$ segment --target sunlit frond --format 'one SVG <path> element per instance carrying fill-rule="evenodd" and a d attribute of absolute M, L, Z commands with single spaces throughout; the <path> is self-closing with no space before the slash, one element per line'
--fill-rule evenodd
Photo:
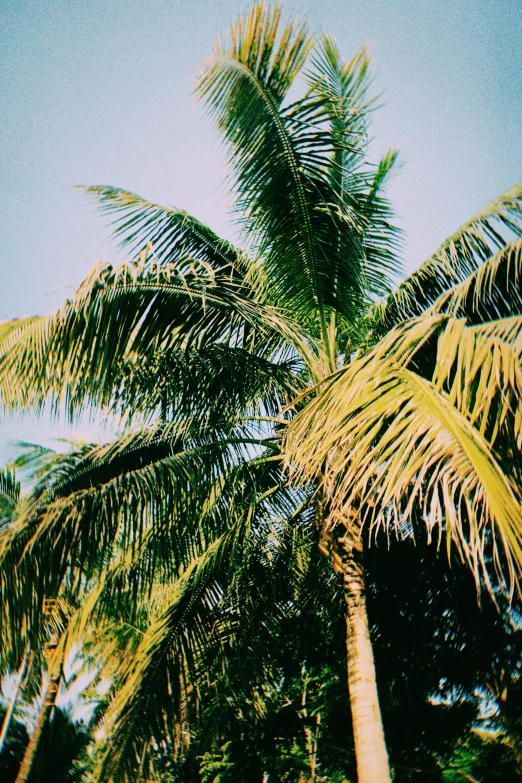
<path fill-rule="evenodd" d="M 471 323 L 480 323 L 522 314 L 522 239 L 504 247 L 464 280 L 441 295 L 430 308 L 430 312 L 443 312 L 458 317 L 466 316 Z"/>
<path fill-rule="evenodd" d="M 301 476 L 320 481 L 331 503 L 332 522 L 349 519 L 349 508 L 356 508 L 371 527 L 411 528 L 411 520 L 419 516 L 427 526 L 452 541 L 474 570 L 478 583 L 494 571 L 513 581 L 522 569 L 522 510 L 519 484 L 522 455 L 520 447 L 520 401 L 522 397 L 522 375 L 518 342 L 521 325 L 505 324 L 504 340 L 482 328 L 466 326 L 466 322 L 433 315 L 393 331 L 370 353 L 333 378 L 287 427 L 288 461 Z"/>
<path fill-rule="evenodd" d="M 445 240 L 441 247 L 401 284 L 396 292 L 390 296 L 383 313 L 384 322 L 388 327 L 419 314 L 432 305 L 438 298 L 476 273 L 480 266 L 505 245 L 513 236 L 517 237 L 522 234 L 522 184 L 518 184 L 494 201 L 452 235 Z"/>

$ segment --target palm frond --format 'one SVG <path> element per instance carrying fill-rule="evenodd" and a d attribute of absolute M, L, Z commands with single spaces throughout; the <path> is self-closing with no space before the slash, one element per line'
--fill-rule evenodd
<path fill-rule="evenodd" d="M 329 159 L 333 150 L 325 97 L 310 93 L 303 99 L 288 105 L 287 94 L 315 45 L 305 26 L 292 22 L 280 32 L 280 7 L 270 10 L 258 3 L 217 46 L 214 54 L 204 65 L 198 77 L 197 93 L 206 103 L 228 147 L 238 213 L 255 255 L 262 256 L 273 299 L 289 307 L 301 319 L 308 319 L 312 312 L 319 316 L 323 337 L 326 329 L 323 309 L 329 305 L 349 311 L 351 297 L 359 301 L 360 252 L 361 240 L 353 215 L 342 213 L 343 202 L 338 199 L 329 182 Z M 349 295 L 342 297 L 332 281 L 332 265 L 341 265 L 340 255 L 350 273 Z M 336 247 L 340 235 L 344 240 L 344 248 Z M 343 254 L 348 242 L 351 251 Z"/>
<path fill-rule="evenodd" d="M 21 493 L 21 486 L 13 466 L 7 465 L 5 468 L 0 470 L 0 527 L 12 519 L 15 509 L 20 499 Z"/>
<path fill-rule="evenodd" d="M 313 260 L 313 239 L 304 180 L 292 139 L 281 112 L 281 105 L 313 46 L 313 41 L 304 26 L 291 23 L 279 34 L 281 9 L 277 6 L 270 10 L 258 3 L 232 27 L 229 35 L 216 45 L 215 52 L 204 64 L 198 77 L 197 96 L 204 100 L 229 146 L 239 211 L 243 212 L 243 205 L 248 209 L 245 219 L 255 231 L 258 253 L 277 242 L 277 236 L 292 233 L 294 242 L 293 258 L 299 266 L 299 279 L 291 281 L 287 268 L 282 270 L 286 279 L 279 285 L 282 292 L 290 282 L 290 294 L 316 297 L 318 288 Z M 303 272 L 311 281 L 312 292 L 298 293 L 295 288 L 301 281 Z"/>
<path fill-rule="evenodd" d="M 375 106 L 376 98 L 369 98 L 368 93 L 372 83 L 371 70 L 371 60 L 368 50 L 364 46 L 349 62 L 344 62 L 334 39 L 329 36 L 323 36 L 313 54 L 307 74 L 307 80 L 313 92 L 326 98 L 326 111 L 330 119 L 330 131 L 333 137 L 331 147 L 335 151 L 331 163 L 331 176 L 334 181 L 334 189 L 342 194 L 343 185 L 347 185 L 349 190 L 357 183 L 344 180 L 349 176 L 351 180 L 364 164 L 364 156 L 368 143 L 368 127 L 369 111 Z"/>
<path fill-rule="evenodd" d="M 119 396 L 118 407 L 123 411 L 157 414 L 164 420 L 188 419 L 197 420 L 205 427 L 215 425 L 232 428 L 238 420 L 249 415 L 260 416 L 277 416 L 285 405 L 302 385 L 302 362 L 296 357 L 284 362 L 284 353 L 274 362 L 242 348 L 220 344 L 213 344 L 181 350 L 160 351 L 139 361 L 130 361 L 125 364 L 125 382 Z"/>
<path fill-rule="evenodd" d="M 504 247 L 482 264 L 475 272 L 440 296 L 430 308 L 431 312 L 444 312 L 456 317 L 466 317 L 471 323 L 480 323 L 522 314 L 522 239 Z"/>
<path fill-rule="evenodd" d="M 113 233 L 119 244 L 131 257 L 143 252 L 153 253 L 161 264 L 176 263 L 181 256 L 208 264 L 213 270 L 222 272 L 226 270 L 236 282 L 242 281 L 252 264 L 243 253 L 226 240 L 220 238 L 207 226 L 185 211 L 152 203 L 131 192 L 110 186 L 99 185 L 79 188 L 96 200 L 102 213 L 115 217 L 112 223 Z"/>
<path fill-rule="evenodd" d="M 164 591 L 163 605 L 143 637 L 135 655 L 128 662 L 123 677 L 124 683 L 109 710 L 106 721 L 109 728 L 106 742 L 97 764 L 96 775 L 98 781 L 126 780 L 125 774 L 133 775 L 150 736 L 160 737 L 173 731 L 176 724 L 180 722 L 181 705 L 188 683 L 186 679 L 190 671 L 199 670 L 203 661 L 207 661 L 212 645 L 209 640 L 213 633 L 213 610 L 222 597 L 222 592 L 216 579 L 226 565 L 228 569 L 234 559 L 234 549 L 240 545 L 244 524 L 242 519 L 239 527 L 235 526 L 212 544 L 190 565 L 177 582 Z"/>
<path fill-rule="evenodd" d="M 476 273 L 480 266 L 505 245 L 513 236 L 518 237 L 522 234 L 522 184 L 518 184 L 499 197 L 443 242 L 440 248 L 401 284 L 396 292 L 391 295 L 383 311 L 383 320 L 388 327 L 419 314 L 428 308 L 448 291 Z"/>
<path fill-rule="evenodd" d="M 111 405 L 124 382 L 124 364 L 164 350 L 186 349 L 192 345 L 218 342 L 251 350 L 255 347 L 268 357 L 291 344 L 305 354 L 313 350 L 310 345 L 281 312 L 272 307 L 255 302 L 241 286 L 231 282 L 227 274 L 220 275 L 207 266 L 181 258 L 178 266 L 160 264 L 148 257 L 114 268 L 103 265 L 96 267 L 80 288 L 73 300 L 65 303 L 56 315 L 32 320 L 16 329 L 3 341 L 0 357 L 0 398 L 6 408 L 41 407 L 49 398 L 57 409 L 64 404 L 71 417 L 87 404 Z"/>
<path fill-rule="evenodd" d="M 0 344 L 13 332 L 17 330 L 26 325 L 34 320 L 37 320 L 37 317 L 29 317 L 25 318 L 15 318 L 9 321 L 4 322 L 0 324 Z"/>
<path fill-rule="evenodd" d="M 91 447 L 82 452 L 62 458 L 49 484 L 40 486 L 20 504 L 16 517 L 2 537 L 0 555 L 0 575 L 3 601 L 9 602 L 9 615 L 22 620 L 25 615 L 37 624 L 43 598 L 56 596 L 64 584 L 80 586 L 88 579 L 108 569 L 121 548 L 134 550 L 152 527 L 157 537 L 149 562 L 149 577 L 163 556 L 168 563 L 174 555 L 181 562 L 189 538 L 195 546 L 209 534 L 209 524 L 201 526 L 206 501 L 218 479 L 235 460 L 230 446 L 218 444 L 185 450 L 176 433 L 155 431 L 126 436 L 106 447 Z"/>
<path fill-rule="evenodd" d="M 103 446 L 86 446 L 68 453 L 49 456 L 47 468 L 40 464 L 38 479 L 29 495 L 19 504 L 16 515 L 0 539 L 0 587 L 5 612 L 16 628 L 37 637 L 41 627 L 43 601 L 64 591 L 90 590 L 93 581 L 102 578 L 105 601 L 109 595 L 117 606 L 120 594 L 130 592 L 134 598 L 147 592 L 158 578 L 172 580 L 229 525 L 231 510 L 242 506 L 241 493 L 254 491 L 257 482 L 252 471 L 256 464 L 256 476 L 263 465 L 271 487 L 273 458 L 266 461 L 263 453 L 275 454 L 271 439 L 243 429 L 239 437 L 220 440 L 218 428 L 214 425 L 209 433 L 203 433 L 200 421 L 189 423 L 176 422 L 124 434 L 114 442 Z"/>
<path fill-rule="evenodd" d="M 300 525 L 291 524 L 288 512 L 295 516 L 300 513 L 296 497 L 285 497 L 289 490 L 258 494 L 258 489 L 234 501 L 232 514 L 236 521 L 191 564 L 174 585 L 160 590 L 157 607 L 139 645 L 126 660 L 120 687 L 109 709 L 105 729 L 107 739 L 98 760 L 97 773 L 100 781 L 107 779 L 122 780 L 131 779 L 139 758 L 143 759 L 148 736 L 154 739 L 147 744 L 150 750 L 180 724 L 181 709 L 176 707 L 183 698 L 196 700 L 200 710 L 206 713 L 216 693 L 252 694 L 260 682 L 269 680 L 270 652 L 274 658 L 282 623 L 291 626 L 299 611 L 309 600 L 306 582 L 310 575 L 309 538 Z M 278 506 L 284 514 L 278 525 L 273 513 Z M 270 470 L 261 480 L 276 481 Z M 258 663 L 260 647 L 264 650 L 262 666 Z M 169 681 L 168 693 L 160 684 Z M 159 687 L 166 696 L 158 698 Z"/>
<path fill-rule="evenodd" d="M 354 282 L 353 255 L 359 255 L 361 250 L 354 244 L 350 222 L 361 226 L 363 255 L 362 268 L 363 281 L 362 290 L 372 296 L 384 296 L 390 292 L 393 280 L 401 269 L 398 255 L 400 248 L 399 231 L 391 222 L 393 211 L 382 195 L 385 182 L 397 161 L 398 151 L 392 150 L 385 154 L 375 169 L 368 164 L 367 157 L 369 140 L 368 129 L 369 120 L 377 99 L 368 95 L 372 83 L 370 55 L 364 47 L 348 62 L 343 61 L 334 39 L 325 35 L 313 55 L 308 77 L 312 94 L 320 96 L 325 102 L 331 136 L 330 182 L 337 199 L 338 208 L 344 213 L 345 231 L 340 233 L 338 241 L 345 244 L 339 250 L 337 262 L 341 264 L 341 286 L 344 280 L 342 299 L 347 295 L 346 285 L 353 288 Z M 333 267 L 330 274 L 336 276 Z"/>
<path fill-rule="evenodd" d="M 520 431 L 522 388 L 519 346 L 521 322 L 505 324 L 504 341 L 499 340 L 500 330 L 466 326 L 465 322 L 434 315 L 396 329 L 369 354 L 335 376 L 321 393 L 287 426 L 288 464 L 297 466 L 297 474 L 317 481 L 323 474 L 322 485 L 332 505 L 332 522 L 349 519 L 350 507 L 357 508 L 368 526 L 411 530 L 412 519 L 420 518 L 430 531 L 435 528 L 456 544 L 460 553 L 472 566 L 479 585 L 481 575 L 490 580 L 492 571 L 507 577 L 511 590 L 522 569 L 522 508 L 519 488 L 521 464 Z"/>

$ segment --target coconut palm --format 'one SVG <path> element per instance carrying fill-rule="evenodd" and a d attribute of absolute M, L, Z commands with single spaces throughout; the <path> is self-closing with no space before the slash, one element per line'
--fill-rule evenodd
<path fill-rule="evenodd" d="M 8 672 L 17 666 L 21 655 L 15 687 L 3 722 L 0 739 L 0 752 L 7 737 L 17 704 L 24 688 L 29 696 L 34 696 L 37 691 L 42 672 L 43 658 L 52 659 L 47 661 L 50 673 L 49 680 L 44 693 L 42 705 L 38 711 L 35 727 L 25 750 L 16 779 L 18 783 L 22 783 L 28 780 L 41 743 L 41 739 L 54 709 L 62 678 L 63 660 L 63 646 L 55 643 L 56 630 L 63 631 L 59 602 L 52 602 L 52 606 L 42 606 L 42 614 L 47 614 L 47 622 L 42 623 L 40 617 L 38 642 L 34 637 L 29 641 L 23 621 L 24 612 L 20 612 L 18 607 L 12 612 L 5 612 L 5 620 L 11 617 L 11 622 L 2 622 L 2 673 Z M 0 510 L 2 521 L 1 535 L 5 537 L 14 523 L 24 500 L 14 467 L 8 465 L 0 474 Z M 49 649 L 61 648 L 57 657 L 55 653 L 49 655 Z M 25 646 L 22 654 L 21 643 Z"/>
<path fill-rule="evenodd" d="M 77 643 L 85 643 L 85 634 L 95 621 L 95 667 L 112 680 L 114 696 L 106 718 L 110 740 L 102 750 L 96 768 L 101 779 L 129 774 L 130 778 L 154 764 L 156 753 L 149 741 L 151 736 L 164 743 L 166 727 L 178 726 L 178 735 L 187 735 L 187 714 L 220 679 L 231 680 L 231 660 L 235 661 L 236 681 L 249 687 L 267 679 L 277 642 L 280 615 L 293 610 L 288 593 L 297 601 L 287 558 L 283 564 L 279 552 L 289 551 L 290 562 L 309 563 L 309 534 L 297 535 L 284 521 L 296 524 L 303 514 L 303 494 L 283 487 L 278 462 L 266 457 L 239 460 L 230 440 L 197 448 L 194 435 L 171 426 L 168 433 L 157 427 L 144 444 L 143 432 L 121 438 L 116 445 L 78 447 L 64 455 L 40 453 L 40 478 L 10 529 L 3 553 L 2 589 L 7 613 L 32 631 L 38 627 L 41 597 L 67 589 L 75 595 L 80 606 L 68 623 L 64 655 Z M 99 538 L 94 557 L 86 560 L 78 535 L 84 527 Z M 54 530 L 56 559 L 48 569 L 40 565 L 50 557 L 47 534 L 39 535 L 48 524 Z M 124 546 L 130 519 L 143 528 L 130 547 Z M 117 526 L 117 534 L 105 546 L 107 523 Z M 51 706 L 46 698 L 39 726 L 44 724 Z M 66 566 L 72 552 L 72 562 L 83 564 L 82 570 Z M 305 605 L 306 591 L 301 587 L 300 603 Z M 286 590 L 284 599 L 279 596 L 282 583 Z M 198 421 L 198 438 L 202 438 L 202 426 Z"/>
<path fill-rule="evenodd" d="M 235 515 L 231 499 L 248 474 L 281 458 L 279 435 L 290 420 L 283 448 L 293 484 L 309 483 L 301 498 L 313 506 L 323 552 L 343 575 L 347 612 L 348 679 L 360 783 L 390 781 L 389 766 L 380 716 L 365 600 L 364 552 L 370 531 L 385 529 L 411 536 L 417 523 L 442 532 L 493 591 L 495 574 L 514 586 L 521 558 L 519 477 L 520 463 L 520 241 L 522 186 L 509 190 L 453 235 L 397 289 L 399 238 L 383 189 L 397 157 L 392 150 L 376 165 L 368 164 L 368 121 L 371 111 L 369 59 L 364 49 L 345 64 L 332 39 L 312 37 L 307 26 L 294 21 L 282 29 L 279 9 L 256 5 L 224 36 L 198 74 L 196 90 L 221 134 L 228 154 L 235 217 L 242 232 L 238 249 L 182 210 L 157 206 L 123 190 L 103 186 L 86 189 L 114 219 L 115 234 L 135 259 L 115 268 L 100 264 L 55 315 L 6 324 L 0 359 L 0 393 L 4 408 L 43 408 L 46 403 L 73 416 L 86 408 L 110 409 L 134 428 L 111 446 L 91 452 L 75 483 L 55 487 L 44 503 L 27 510 L 4 548 L 4 566 L 29 549 L 50 567 L 40 572 L 42 590 L 55 591 L 79 564 L 89 580 L 112 573 L 120 553 L 141 554 L 134 579 L 145 585 L 183 532 L 197 537 L 193 560 L 185 561 L 166 616 L 158 621 L 157 636 L 172 641 L 183 601 L 194 607 L 193 590 L 225 545 L 232 551 L 247 514 Z M 151 648 L 132 675 L 134 686 L 158 669 Z M 272 490 L 263 479 L 260 499 L 281 488 L 281 475 L 274 469 Z"/>
<path fill-rule="evenodd" d="M 83 573 L 75 574 L 71 569 L 68 580 L 61 580 L 59 589 L 52 594 L 50 585 L 41 586 L 38 579 L 39 561 L 33 554 L 23 550 L 25 541 L 16 538 L 17 546 L 9 547 L 10 566 L 2 581 L 3 615 L 0 637 L 0 657 L 3 673 L 11 672 L 17 668 L 22 657 L 16 688 L 5 716 L 2 731 L 2 739 L 6 737 L 15 707 L 23 688 L 24 700 L 38 702 L 34 726 L 24 752 L 16 778 L 16 783 L 23 783 L 41 775 L 37 770 L 43 765 L 44 771 L 52 759 L 42 761 L 48 754 L 41 749 L 48 736 L 55 733 L 54 722 L 57 700 L 64 681 L 64 665 L 74 651 L 75 638 L 73 634 L 79 623 L 83 600 L 89 599 L 89 585 Z M 0 498 L 3 516 L 1 534 L 3 545 L 12 538 L 21 518 L 31 519 L 37 508 L 49 503 L 48 497 L 55 491 L 56 485 L 62 485 L 76 473 L 76 465 L 84 456 L 87 447 L 77 444 L 75 448 L 64 454 L 30 444 L 18 444 L 23 448 L 15 463 L 32 482 L 30 490 L 23 494 L 13 466 L 9 466 L 0 473 L 2 491 Z M 24 574 L 28 583 L 17 583 L 16 557 L 21 557 L 28 570 Z M 57 732 L 68 731 L 67 721 Z M 96 585 L 96 594 L 100 596 L 100 588 Z M 90 634 L 96 633 L 89 627 Z"/>
<path fill-rule="evenodd" d="M 21 486 L 12 467 L 8 464 L 6 468 L 0 471 L 0 527 L 10 523 L 21 494 Z M 13 692 L 3 718 L 2 725 L 0 732 L 0 753 L 2 752 L 12 719 L 13 719 L 15 710 L 22 686 L 27 672 L 29 660 L 29 651 L 27 650 L 23 658 L 17 675 Z"/>

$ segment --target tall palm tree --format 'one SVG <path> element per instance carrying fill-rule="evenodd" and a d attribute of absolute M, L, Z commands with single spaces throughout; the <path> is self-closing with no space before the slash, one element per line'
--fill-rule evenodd
<path fill-rule="evenodd" d="M 53 656 L 49 668 L 49 680 L 44 692 L 42 703 L 38 711 L 34 728 L 24 753 L 15 783 L 28 783 L 41 747 L 42 739 L 54 713 L 63 675 L 64 655 L 65 645 L 62 641 L 58 654 Z"/>
<path fill-rule="evenodd" d="M 194 607 L 192 592 L 214 553 L 238 540 L 230 490 L 251 461 L 280 460 L 280 434 L 290 420 L 283 448 L 294 484 L 305 480 L 312 486 L 302 497 L 313 506 L 322 550 L 343 575 L 347 613 L 348 679 L 360 783 L 383 783 L 391 778 L 378 701 L 365 601 L 364 551 L 370 531 L 385 528 L 410 536 L 417 522 L 441 530 L 492 588 L 493 571 L 514 582 L 521 559 L 519 476 L 520 248 L 521 218 L 522 186 L 509 190 L 458 231 L 395 291 L 400 240 L 383 189 L 397 156 L 390 150 L 376 166 L 368 164 L 368 118 L 372 111 L 368 54 L 363 50 L 345 64 L 331 38 L 314 38 L 306 25 L 294 21 L 282 29 L 279 9 L 258 4 L 238 20 L 199 71 L 196 89 L 225 142 L 230 166 L 234 212 L 242 232 L 239 250 L 184 211 L 157 206 L 123 190 L 102 186 L 87 189 L 115 219 L 115 233 L 136 259 L 119 267 L 96 266 L 74 297 L 54 315 L 6 324 L 0 359 L 0 395 L 5 408 L 54 406 L 73 416 L 87 407 L 107 407 L 141 429 L 90 455 L 75 484 L 56 486 L 44 505 L 28 510 L 4 548 L 4 564 L 21 551 L 52 553 L 41 587 L 54 590 L 79 562 L 90 576 L 110 573 L 118 551 L 145 552 L 151 575 L 186 520 L 198 541 L 194 561 L 171 596 L 172 603 L 156 629 L 159 639 L 171 639 L 184 600 Z M 210 536 L 199 522 L 206 517 L 218 486 L 220 522 Z M 152 645 L 131 683 L 155 669 Z"/>

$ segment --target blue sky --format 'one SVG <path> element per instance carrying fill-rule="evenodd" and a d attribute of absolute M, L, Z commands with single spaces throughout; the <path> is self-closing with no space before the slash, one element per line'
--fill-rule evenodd
<path fill-rule="evenodd" d="M 3 0 L 0 10 L 0 47 L 2 114 L 0 125 L 2 193 L 0 244 L 2 272 L 0 319 L 52 311 L 77 286 L 94 261 L 117 259 L 103 222 L 83 196 L 70 187 L 75 184 L 110 184 L 125 187 L 158 202 L 184 207 L 227 237 L 234 234 L 226 219 L 226 198 L 221 184 L 224 173 L 217 139 L 190 94 L 193 72 L 211 50 L 215 37 L 248 3 L 220 0 Z M 400 144 L 403 166 L 389 190 L 407 237 L 405 269 L 413 269 L 455 228 L 522 177 L 522 92 L 522 14 L 519 0 L 309 0 L 287 0 L 284 14 L 310 18 L 313 29 L 333 33 L 347 58 L 363 44 L 370 44 L 375 62 L 376 88 L 385 103 L 374 120 L 375 154 L 391 145 Z M 65 425 L 16 420 L 0 424 L 0 463 L 5 458 L 8 439 L 47 440 L 53 432 L 65 432 Z"/>

